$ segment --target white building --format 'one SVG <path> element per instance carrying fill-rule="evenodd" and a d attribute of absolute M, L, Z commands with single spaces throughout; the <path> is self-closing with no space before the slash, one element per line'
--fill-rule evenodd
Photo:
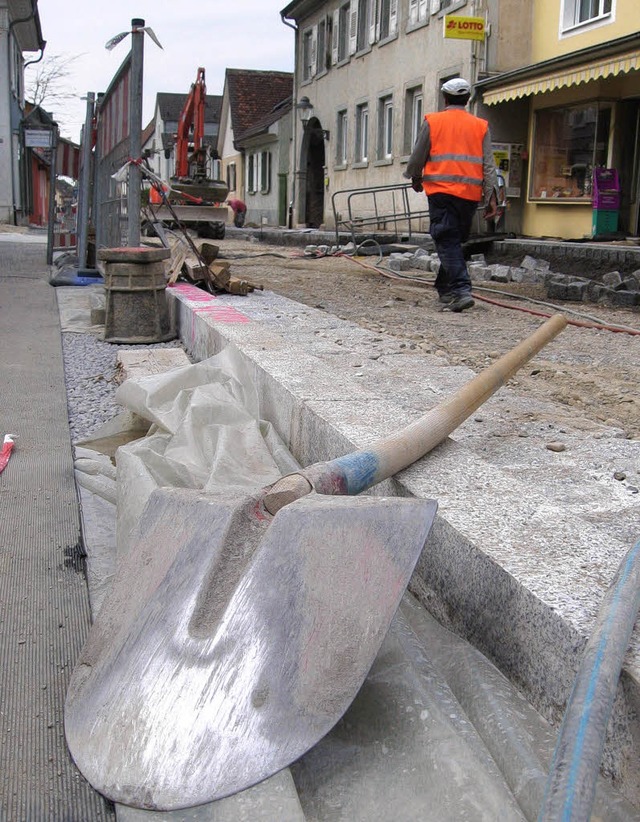
<path fill-rule="evenodd" d="M 46 45 L 42 35 L 37 0 L 0 0 L 0 91 L 0 223 L 19 224 L 23 216 L 23 199 L 21 191 L 21 159 L 24 152 L 24 145 L 21 129 L 25 106 L 24 81 L 25 53 L 42 51 Z"/>

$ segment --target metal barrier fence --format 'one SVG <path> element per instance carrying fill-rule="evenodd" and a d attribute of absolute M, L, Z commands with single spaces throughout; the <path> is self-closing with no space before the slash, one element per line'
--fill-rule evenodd
<path fill-rule="evenodd" d="M 350 231 L 352 242 L 356 243 L 356 233 L 367 232 L 371 233 L 388 232 L 411 239 L 413 232 L 418 230 L 420 221 L 429 218 L 429 211 L 423 196 L 424 208 L 412 207 L 409 193 L 413 191 L 410 184 L 395 184 L 366 188 L 337 190 L 332 196 L 332 204 L 336 234 L 336 244 L 339 244 L 339 234 L 341 229 Z"/>
<path fill-rule="evenodd" d="M 131 155 L 131 131 L 129 98 L 130 92 L 132 56 L 130 52 L 117 71 L 104 95 L 99 96 L 95 111 L 96 140 L 95 159 L 94 223 L 96 232 L 96 248 L 128 246 L 127 183 L 113 177 L 126 164 Z"/>

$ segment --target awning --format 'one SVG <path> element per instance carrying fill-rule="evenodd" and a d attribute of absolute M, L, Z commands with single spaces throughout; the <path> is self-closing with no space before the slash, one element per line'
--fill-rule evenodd
<path fill-rule="evenodd" d="M 629 53 L 597 60 L 570 68 L 529 78 L 520 82 L 514 82 L 483 91 L 483 103 L 490 105 L 583 83 L 640 69 L 640 48 Z"/>

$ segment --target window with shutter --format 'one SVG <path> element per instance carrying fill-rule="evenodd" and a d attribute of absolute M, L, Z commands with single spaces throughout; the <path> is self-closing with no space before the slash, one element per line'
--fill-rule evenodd
<path fill-rule="evenodd" d="M 338 35 L 338 48 L 337 61 L 340 62 L 347 59 L 349 55 L 350 10 L 350 3 L 344 3 L 339 10 Z"/>
<path fill-rule="evenodd" d="M 352 55 L 356 53 L 357 47 L 358 19 L 358 5 L 357 0 L 353 0 L 350 8 L 349 31 L 349 54 Z"/>

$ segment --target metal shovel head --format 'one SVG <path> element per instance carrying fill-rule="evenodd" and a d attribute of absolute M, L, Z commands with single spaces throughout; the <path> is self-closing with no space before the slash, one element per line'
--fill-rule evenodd
<path fill-rule="evenodd" d="M 265 516 L 259 497 L 208 496 L 197 491 L 163 489 L 153 493 L 142 516 L 135 546 L 121 564 L 73 673 L 66 700 L 65 731 L 72 756 L 89 783 L 113 801 L 145 809 L 174 810 L 206 803 L 246 789 L 292 763 L 329 731 L 351 703 L 371 667 L 429 533 L 437 505 L 433 501 L 375 497 L 334 497 L 311 494 L 283 508 L 274 518 Z"/>

